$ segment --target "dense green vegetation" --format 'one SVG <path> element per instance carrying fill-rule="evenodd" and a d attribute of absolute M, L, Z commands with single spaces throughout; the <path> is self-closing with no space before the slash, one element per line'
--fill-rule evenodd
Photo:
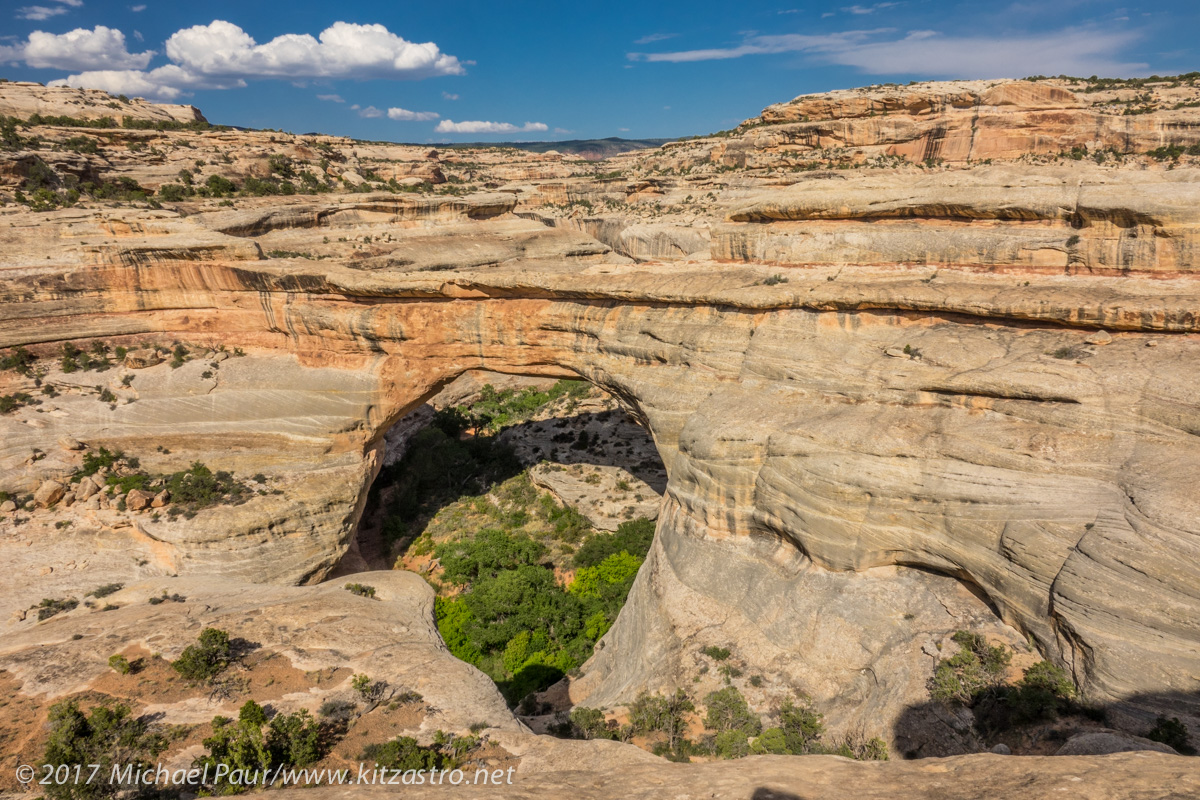
<path fill-rule="evenodd" d="M 443 580 L 461 590 L 456 597 L 438 597 L 436 608 L 439 630 L 455 656 L 474 664 L 493 677 L 511 704 L 552 684 L 589 657 L 594 646 L 616 618 L 649 547 L 649 540 L 635 532 L 654 526 L 648 520 L 624 524 L 618 535 L 628 548 L 607 555 L 592 566 L 582 567 L 566 589 L 558 583 L 553 570 L 545 564 L 546 547 L 525 534 L 493 529 L 480 531 L 475 537 L 438 545 L 436 552 L 444 569 Z"/>

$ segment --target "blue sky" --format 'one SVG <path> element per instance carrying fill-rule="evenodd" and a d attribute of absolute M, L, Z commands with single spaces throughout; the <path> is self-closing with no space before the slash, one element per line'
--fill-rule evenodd
<path fill-rule="evenodd" d="M 157 0 L 7 0 L 0 9 L 0 75 L 15 80 L 56 81 L 199 106 L 212 122 L 303 132 L 316 131 L 373 139 L 413 142 L 621 137 L 676 137 L 725 129 L 775 103 L 802 94 L 874 83 L 964 77 L 1019 77 L 1036 73 L 1121 76 L 1176 73 L 1200 69 L 1200 4 L 1180 1 L 1134 4 L 1088 0 L 1041 0 L 991 4 L 921 0 L 852 4 L 732 2 L 709 0 L 576 3 L 457 0 L 335 3 L 303 0 L 182 3 Z"/>

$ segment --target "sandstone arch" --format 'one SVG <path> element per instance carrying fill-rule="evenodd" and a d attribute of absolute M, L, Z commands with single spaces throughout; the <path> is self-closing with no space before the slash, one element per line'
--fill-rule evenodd
<path fill-rule="evenodd" d="M 671 477 L 658 542 L 628 608 L 577 693 L 612 702 L 652 680 L 668 654 L 660 645 L 723 622 L 775 647 L 763 657 L 778 660 L 814 630 L 787 620 L 820 609 L 784 602 L 788 595 L 863 594 L 830 617 L 871 608 L 871 621 L 854 621 L 864 636 L 885 629 L 910 658 L 921 658 L 922 643 L 904 639 L 897 599 L 924 591 L 930 605 L 944 601 L 939 584 L 911 568 L 970 579 L 1013 627 L 1066 666 L 1097 700 L 1158 692 L 1194 695 L 1200 636 L 1200 510 L 1190 478 L 1200 461 L 1194 356 L 1198 292 L 1190 276 L 1149 262 L 1169 279 L 979 271 L 975 268 L 815 265 L 789 270 L 787 283 L 767 281 L 781 266 L 700 262 L 630 265 L 591 244 L 580 250 L 573 231 L 540 232 L 502 215 L 511 205 L 490 197 L 461 203 L 472 235 L 525 254 L 495 263 L 457 252 L 461 230 L 436 265 L 411 268 L 258 258 L 258 245 L 184 221 L 148 217 L 123 226 L 149 232 L 141 241 L 5 270 L 0 346 L 41 346 L 46 356 L 63 340 L 160 338 L 244 348 L 250 356 L 224 362 L 218 379 L 167 370 L 128 406 L 81 405 L 39 427 L 7 427 L 0 460 L 29 479 L 54 463 L 25 464 L 28 448 L 62 434 L 154 455 L 151 444 L 170 441 L 172 451 L 209 453 L 240 471 L 276 466 L 296 476 L 296 499 L 276 498 L 169 529 L 142 526 L 136 533 L 168 569 L 295 582 L 321 576 L 343 551 L 377 462 L 380 437 L 389 424 L 466 369 L 586 378 L 634 406 L 652 433 Z M 858 702 L 891 691 L 868 658 L 829 660 L 828 695 L 859 685 Z M 96 223 L 86 211 L 63 211 L 49 218 L 64 242 L 72 225 Z"/>

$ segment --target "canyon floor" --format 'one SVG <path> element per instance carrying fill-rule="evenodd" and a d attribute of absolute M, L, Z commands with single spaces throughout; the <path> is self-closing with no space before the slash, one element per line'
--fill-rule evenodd
<path fill-rule="evenodd" d="M 353 771 L 367 757 L 515 772 L 495 796 L 807 798 L 1189 798 L 1199 796 L 1200 699 L 1200 447 L 1200 282 L 1200 86 L 1188 77 L 1118 82 L 1061 79 L 884 85 L 794 98 L 728 131 L 593 161 L 551 153 L 414 146 L 211 126 L 197 110 L 27 84 L 0 84 L 0 533 L 2 792 L 36 796 L 12 771 L 52 750 L 64 700 L 87 710 L 120 702 L 155 735 L 156 760 L 182 769 L 217 752 L 221 730 L 266 737 L 267 718 L 321 733 L 303 763 Z M 522 575 L 520 606 L 565 615 L 548 628 L 512 629 L 498 645 L 472 615 Z M 230 637 L 218 672 L 191 679 L 175 668 L 207 628 Z M 581 555 L 642 520 L 655 520 L 653 540 L 593 565 Z M 526 554 L 455 565 L 484 533 Z M 795 701 L 825 736 L 783 746 Z M 647 704 L 685 696 L 691 708 L 643 725 Z M 308 795 L 395 793 L 397 788 L 321 785 Z M 479 796 L 475 786 L 421 786 L 405 794 Z M 734 695 L 747 709 L 732 723 L 713 710 Z"/>

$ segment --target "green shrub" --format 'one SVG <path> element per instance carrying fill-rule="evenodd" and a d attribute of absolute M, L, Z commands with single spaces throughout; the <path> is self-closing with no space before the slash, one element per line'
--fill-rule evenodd
<path fill-rule="evenodd" d="M 741 693 L 735 687 L 728 687 L 709 694 L 705 699 L 706 708 L 705 727 L 713 731 L 722 732 L 738 730 L 744 734 L 743 738 L 758 735 L 762 729 L 761 720 L 751 709 Z"/>
<path fill-rule="evenodd" d="M 210 680 L 225 669 L 231 661 L 231 643 L 227 633 L 212 627 L 203 629 L 196 644 L 188 647 L 172 665 L 175 670 L 186 679 L 198 681 Z"/>
<path fill-rule="evenodd" d="M 132 673 L 132 665 L 125 656 L 118 654 L 113 654 L 108 660 L 108 664 L 117 674 L 126 675 Z"/>
<path fill-rule="evenodd" d="M 237 191 L 236 185 L 228 179 L 214 174 L 207 179 L 204 187 L 208 196 L 215 197 L 226 197 L 230 196 Z"/>
<path fill-rule="evenodd" d="M 750 751 L 755 754 L 771 754 L 784 755 L 789 753 L 787 742 L 783 729 L 778 727 L 774 727 L 764 730 L 750 745 Z"/>
<path fill-rule="evenodd" d="M 745 731 L 735 729 L 731 730 L 720 731 L 715 735 L 713 743 L 716 754 L 725 759 L 732 759 L 744 757 L 752 753 L 748 737 Z"/>
<path fill-rule="evenodd" d="M 366 747 L 360 756 L 361 760 L 389 769 L 404 771 L 413 770 L 428 771 L 434 769 L 442 769 L 448 766 L 447 759 L 438 748 L 421 746 L 414 738 L 402 736 L 382 744 L 373 744 Z"/>
<path fill-rule="evenodd" d="M 1022 678 L 1016 685 L 1015 690 L 1007 693 L 1007 702 L 1014 709 L 1015 722 L 1019 724 L 1038 721 L 1055 719 L 1076 695 L 1076 689 L 1069 675 L 1062 668 L 1043 660 L 1026 669 Z"/>
<path fill-rule="evenodd" d="M 73 473 L 71 479 L 71 483 L 79 483 L 82 478 L 96 474 L 102 469 L 110 469 L 124 459 L 124 455 L 120 450 L 113 452 L 108 450 L 104 447 L 100 447 L 96 452 L 89 451 L 84 453 L 81 467 Z"/>
<path fill-rule="evenodd" d="M 94 154 L 98 153 L 98 149 L 97 140 L 88 136 L 80 135 L 67 138 L 62 144 L 63 148 L 81 154 Z"/>
<path fill-rule="evenodd" d="M 12 370 L 27 376 L 32 373 L 31 367 L 37 356 L 35 356 L 23 347 L 18 346 L 5 355 L 0 358 L 0 371 Z"/>
<path fill-rule="evenodd" d="M 1002 645 L 990 646 L 983 636 L 965 631 L 957 631 L 952 638 L 960 647 L 960 651 L 951 658 L 940 663 L 929 683 L 929 691 L 933 699 L 946 704 L 973 705 L 983 693 L 1000 685 L 1012 655 L 1010 650 Z"/>
<path fill-rule="evenodd" d="M 46 796 L 54 800 L 95 800 L 112 797 L 140 787 L 109 781 L 114 767 L 118 767 L 122 775 L 129 764 L 138 772 L 147 766 L 149 761 L 165 749 L 166 743 L 162 737 L 151 732 L 147 723 L 132 716 L 129 707 L 122 705 L 99 705 L 85 715 L 74 700 L 60 702 L 50 708 L 48 723 L 50 730 L 41 763 L 55 767 L 80 768 L 84 777 L 91 772 L 90 765 L 99 765 L 96 774 L 104 778 L 93 781 L 50 782 L 43 787 Z"/>
<path fill-rule="evenodd" d="M 236 770 L 269 771 L 281 766 L 304 767 L 316 762 L 323 755 L 320 728 L 306 709 L 288 715 L 278 714 L 268 723 L 264 709 L 250 699 L 241 708 L 236 722 L 220 715 L 212 720 L 212 735 L 202 741 L 207 753 L 195 759 L 193 766 L 202 770 L 214 781 L 221 765 L 225 765 L 221 780 L 208 786 L 205 791 L 215 794 L 234 794 L 251 787 L 228 782 Z"/>
<path fill-rule="evenodd" d="M 38 611 L 38 620 L 41 621 L 48 619 L 58 614 L 72 610 L 78 606 L 78 601 L 74 599 L 52 599 L 46 598 L 36 607 Z"/>
<path fill-rule="evenodd" d="M 671 751 L 677 751 L 686 728 L 686 714 L 695 710 L 695 706 L 682 689 L 678 689 L 673 695 L 650 695 L 644 692 L 629 706 L 629 722 L 634 733 L 649 733 L 656 732 L 665 734 L 667 748 Z"/>
<path fill-rule="evenodd" d="M 1159 716 L 1154 727 L 1146 734 L 1146 738 L 1168 745 L 1180 753 L 1186 755 L 1194 755 L 1196 751 L 1192 744 L 1187 726 L 1176 717 L 1168 718 L 1164 716 Z"/>
<path fill-rule="evenodd" d="M 177 184 L 164 184 L 158 188 L 158 194 L 161 199 L 168 202 L 179 202 L 195 194 L 194 190 L 190 186 L 186 186 Z"/>
<path fill-rule="evenodd" d="M 358 583 L 347 583 L 344 588 L 357 596 L 368 598 L 374 598 L 376 595 L 375 587 Z"/>
<path fill-rule="evenodd" d="M 38 404 L 38 401 L 27 393 L 19 392 L 13 394 L 0 396 L 0 414 L 6 414 L 28 405 Z"/>
<path fill-rule="evenodd" d="M 825 730 L 823 715 L 815 710 L 807 696 L 801 696 L 799 704 L 790 698 L 784 701 L 779 710 L 779 725 L 787 752 L 794 754 L 821 752 L 820 743 Z"/>
<path fill-rule="evenodd" d="M 165 477 L 164 484 L 170 494 L 172 504 L 177 506 L 183 505 L 194 511 L 224 502 L 239 502 L 244 499 L 249 489 L 229 472 L 225 471 L 214 472 L 198 460 L 187 470 L 177 472 Z"/>
<path fill-rule="evenodd" d="M 356 674 L 352 676 L 351 683 L 352 689 L 365 699 L 370 699 L 373 693 L 373 683 L 368 675 L 364 674 Z"/>
<path fill-rule="evenodd" d="M 729 649 L 712 645 L 702 648 L 700 652 L 704 655 L 716 661 L 723 661 L 727 659 L 732 655 Z"/>
<path fill-rule="evenodd" d="M 576 706 L 570 713 L 570 721 L 576 734 L 576 738 L 587 739 L 617 739 L 616 723 L 610 724 L 602 710 L 588 707 Z"/>

